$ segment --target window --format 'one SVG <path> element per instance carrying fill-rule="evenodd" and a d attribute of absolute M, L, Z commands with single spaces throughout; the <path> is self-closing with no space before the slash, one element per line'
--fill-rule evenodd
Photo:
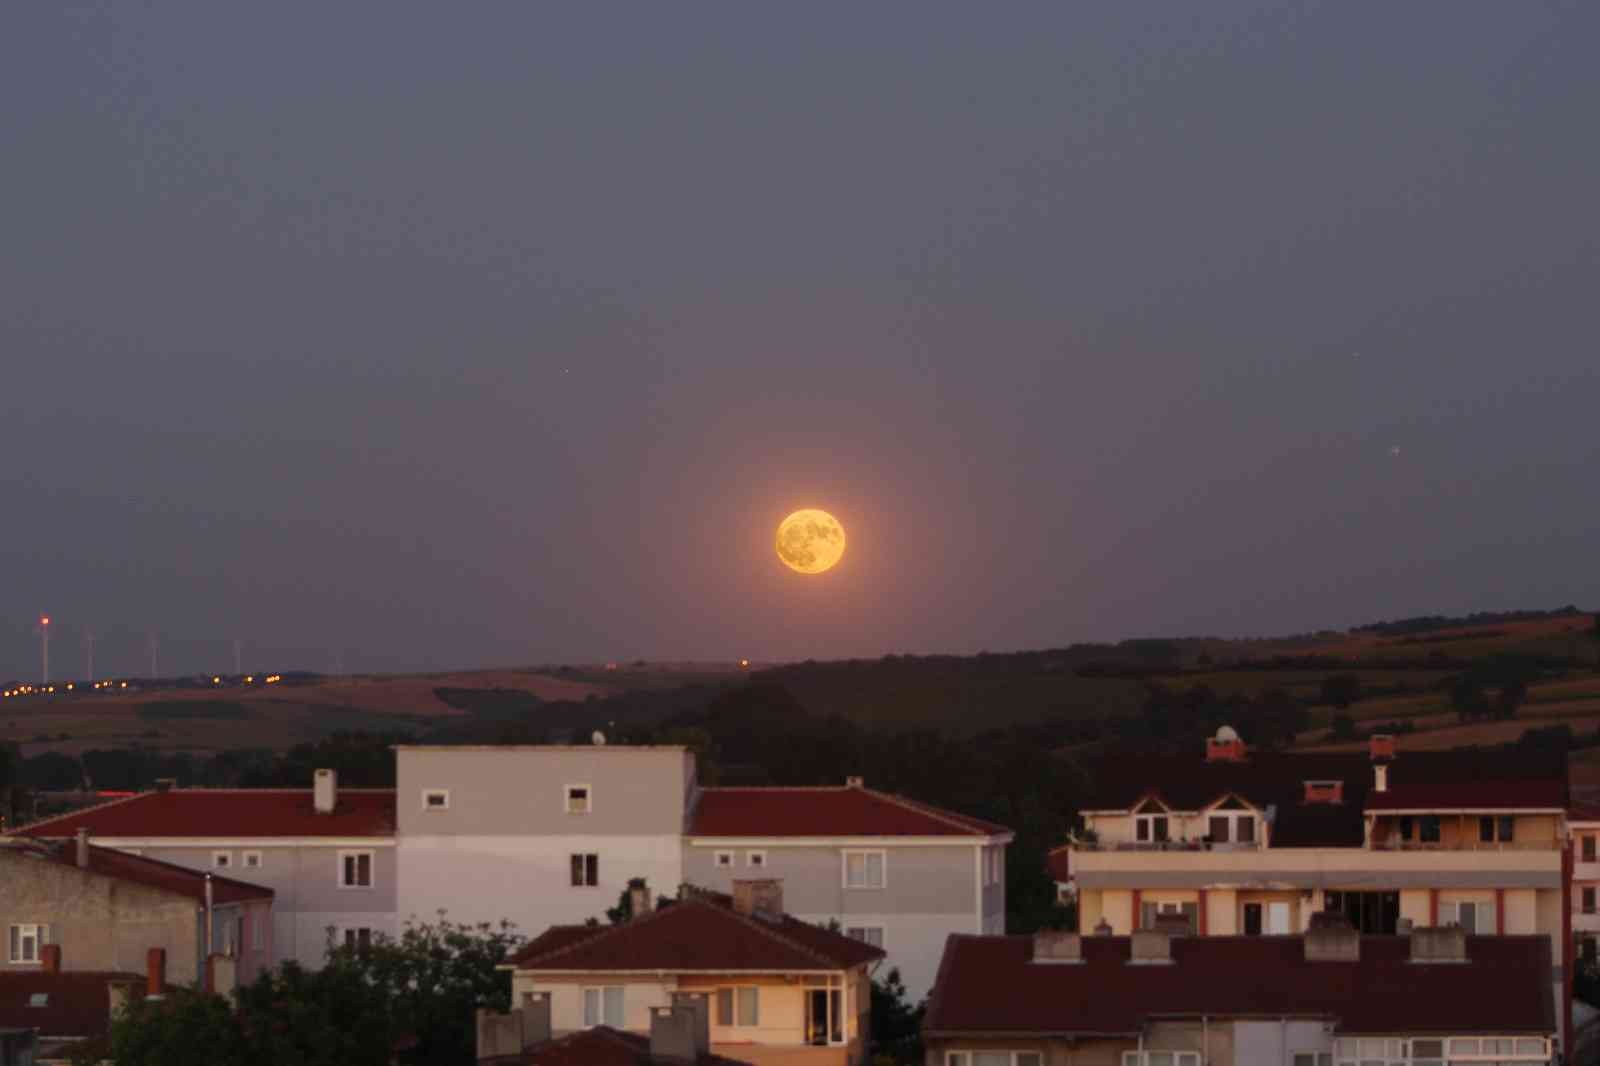
<path fill-rule="evenodd" d="M 1252 843 L 1255 839 L 1255 817 L 1248 815 L 1244 815 L 1237 818 L 1236 823 L 1236 838 L 1239 843 Z"/>
<path fill-rule="evenodd" d="M 945 1066 L 1040 1066 L 1043 1060 L 1042 1053 L 1034 1051 L 971 1051 L 947 1052 Z"/>
<path fill-rule="evenodd" d="M 1591 863 L 1597 861 L 1596 850 L 1596 844 L 1597 838 L 1593 835 L 1586 835 L 1581 838 L 1581 861 Z"/>
<path fill-rule="evenodd" d="M 1310 1051 L 1312 1052 L 1295 1052 L 1293 1056 L 1293 1066 L 1332 1066 L 1332 1053 Z"/>
<path fill-rule="evenodd" d="M 211 864 L 214 869 L 227 869 L 232 867 L 232 853 L 228 851 L 214 851 L 212 854 L 212 860 Z"/>
<path fill-rule="evenodd" d="M 446 789 L 429 788 L 422 792 L 422 810 L 427 811 L 441 811 L 448 810 L 450 805 L 450 792 Z"/>
<path fill-rule="evenodd" d="M 717 1025 L 725 1027 L 755 1027 L 759 1025 L 759 988 L 751 986 L 721 987 L 717 991 Z"/>
<path fill-rule="evenodd" d="M 573 887 L 596 887 L 598 883 L 598 853 L 575 853 L 570 856 L 571 872 L 571 883 Z"/>
<path fill-rule="evenodd" d="M 1194 902 L 1141 902 L 1140 915 L 1140 929 L 1155 929 L 1158 915 L 1181 915 L 1185 917 L 1192 932 L 1198 929 L 1198 904 Z"/>
<path fill-rule="evenodd" d="M 1481 816 L 1479 820 L 1479 840 L 1486 843 L 1501 842 L 1511 842 L 1514 838 L 1515 820 L 1513 816 L 1504 815 L 1500 816 Z"/>
<path fill-rule="evenodd" d="M 1414 818 L 1410 816 L 1400 816 L 1397 821 L 1398 836 L 1403 841 L 1409 841 L 1413 839 L 1414 835 Z"/>
<path fill-rule="evenodd" d="M 1141 815 L 1136 818 L 1136 840 L 1140 842 L 1166 842 L 1169 838 L 1169 830 L 1168 819 L 1166 815 Z"/>
<path fill-rule="evenodd" d="M 1596 911 L 1596 889 L 1593 887 L 1584 887 L 1581 891 L 1581 905 L 1582 913 L 1587 914 L 1594 914 Z"/>
<path fill-rule="evenodd" d="M 592 812 L 592 795 L 590 786 L 586 784 L 568 784 L 565 789 L 565 813 L 572 815 L 587 814 Z"/>
<path fill-rule="evenodd" d="M 1523 1060 L 1520 1066 L 1542 1066 L 1548 1060 L 1549 1050 L 1543 1038 L 1517 1037 L 1465 1038 L 1370 1039 L 1341 1038 L 1335 1042 L 1334 1066 L 1444 1066 L 1447 1060 L 1451 1066 L 1480 1060 L 1484 1066 L 1510 1066 L 1517 1059 Z M 1295 1066 L 1305 1066 L 1298 1053 L 1295 1057 Z"/>
<path fill-rule="evenodd" d="M 1439 843 L 1441 839 L 1441 821 L 1438 815 L 1425 815 L 1420 818 L 1419 829 L 1419 838 L 1421 843 Z"/>
<path fill-rule="evenodd" d="M 339 886 L 345 888 L 369 888 L 373 886 L 373 851 L 340 851 L 339 855 L 340 873 Z"/>
<path fill-rule="evenodd" d="M 767 864 L 767 853 L 762 850 L 754 850 L 746 852 L 746 863 L 748 867 L 757 868 L 765 868 Z"/>
<path fill-rule="evenodd" d="M 1198 1052 L 1146 1051 L 1144 1052 L 1124 1052 L 1122 1058 L 1123 1066 L 1199 1066 L 1200 1058 Z"/>
<path fill-rule="evenodd" d="M 623 1025 L 623 986 L 585 987 L 583 993 L 584 1027 L 605 1025 L 620 1029 Z"/>
<path fill-rule="evenodd" d="M 845 851 L 843 855 L 844 861 L 844 888 L 875 889 L 883 888 L 885 884 L 885 851 Z"/>
<path fill-rule="evenodd" d="M 846 928 L 846 934 L 850 937 L 881 949 L 884 945 L 884 926 L 856 926 Z"/>
<path fill-rule="evenodd" d="M 1230 839 L 1230 819 L 1225 816 L 1211 816 L 1209 820 L 1209 835 L 1212 843 L 1227 843 Z"/>
<path fill-rule="evenodd" d="M 344 947 L 359 950 L 370 947 L 373 937 L 373 930 L 369 927 L 347 927 L 342 930 L 342 940 Z"/>
<path fill-rule="evenodd" d="M 1492 934 L 1494 925 L 1492 904 L 1484 902 L 1462 901 L 1460 902 L 1441 902 L 1439 906 L 1439 917 L 1441 924 L 1459 924 L 1467 934 Z"/>
<path fill-rule="evenodd" d="M 241 853 L 241 862 L 243 867 L 247 869 L 259 869 L 262 865 L 262 852 L 258 851 L 246 851 Z"/>
<path fill-rule="evenodd" d="M 39 924 L 14 924 L 9 927 L 9 948 L 8 961 L 12 963 L 35 963 L 40 961 L 40 948 L 48 942 L 48 926 Z"/>
<path fill-rule="evenodd" d="M 718 851 L 714 853 L 714 865 L 718 868 L 732 868 L 735 863 L 735 853 L 730 850 L 726 851 Z"/>

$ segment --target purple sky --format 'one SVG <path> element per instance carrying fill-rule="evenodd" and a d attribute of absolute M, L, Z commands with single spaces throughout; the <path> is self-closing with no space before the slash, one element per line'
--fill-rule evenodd
<path fill-rule="evenodd" d="M 1600 4 L 1573 2 L 904 4 L 20 4 L 0 31 L 0 354 L 0 678 L 37 670 L 33 616 L 55 615 L 57 668 L 81 671 L 80 626 L 98 629 L 101 672 L 141 670 L 145 630 L 161 632 L 167 669 L 221 670 L 242 637 L 247 665 L 372 670 L 648 657 L 795 658 L 1035 647 L 1139 635 L 1267 635 L 1410 614 L 1600 602 L 1600 343 L 1600 137 Z M 789 574 L 771 549 L 776 521 L 800 505 L 830 508 L 849 531 L 846 560 L 822 578 Z"/>

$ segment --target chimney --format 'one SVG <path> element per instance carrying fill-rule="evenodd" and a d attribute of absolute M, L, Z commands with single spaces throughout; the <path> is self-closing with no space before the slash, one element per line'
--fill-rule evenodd
<path fill-rule="evenodd" d="M 1134 964 L 1151 965 L 1171 964 L 1172 960 L 1171 949 L 1171 937 L 1168 933 L 1158 930 L 1135 930 L 1131 936 L 1131 953 L 1130 962 Z"/>
<path fill-rule="evenodd" d="M 551 1001 L 549 992 L 524 992 L 520 1010 L 522 1017 L 522 1027 L 521 1046 L 523 1051 L 552 1039 Z"/>
<path fill-rule="evenodd" d="M 695 993 L 675 992 L 670 995 L 673 1008 L 691 1010 L 694 1016 L 693 1033 L 697 1057 L 710 1054 L 710 1015 L 708 994 L 703 992 Z"/>
<path fill-rule="evenodd" d="M 1083 959 L 1081 938 L 1079 934 L 1062 930 L 1042 929 L 1033 934 L 1033 962 L 1051 964 L 1081 963 Z"/>
<path fill-rule="evenodd" d="M 500 1012 L 478 1007 L 475 1013 L 476 1047 L 476 1060 L 482 1061 L 519 1055 L 524 1047 L 524 1015 L 519 1011 Z"/>
<path fill-rule="evenodd" d="M 1231 762 L 1244 762 L 1248 751 L 1243 740 L 1230 726 L 1225 725 L 1220 727 L 1214 737 L 1207 738 L 1206 747 L 1206 762 L 1226 761 Z"/>
<path fill-rule="evenodd" d="M 1381 793 L 1387 791 L 1389 765 L 1386 763 L 1379 762 L 1374 764 L 1375 781 L 1374 782 L 1374 791 Z"/>
<path fill-rule="evenodd" d="M 642 879 L 637 879 L 629 882 L 630 917 L 635 920 L 649 914 L 653 907 L 652 897 L 646 881 Z"/>
<path fill-rule="evenodd" d="M 864 787 L 864 778 L 859 776 L 850 776 L 846 778 L 846 787 L 859 789 Z"/>
<path fill-rule="evenodd" d="M 1410 937 L 1410 961 L 1414 963 L 1466 963 L 1468 959 L 1466 949 L 1466 936 L 1464 930 L 1458 925 L 1442 926 L 1418 926 L 1413 928 Z"/>
<path fill-rule="evenodd" d="M 76 832 L 75 845 L 75 861 L 78 868 L 88 869 L 90 856 L 89 845 L 90 834 L 88 827 L 79 827 Z"/>
<path fill-rule="evenodd" d="M 109 1016 L 114 1020 L 122 1015 L 131 999 L 137 996 L 139 983 L 135 980 L 113 980 L 107 983 Z"/>
<path fill-rule="evenodd" d="M 1369 736 L 1369 755 L 1373 762 L 1383 762 L 1392 761 L 1397 754 L 1395 737 L 1391 734 L 1374 733 Z"/>
<path fill-rule="evenodd" d="M 1304 792 L 1303 803 L 1307 805 L 1338 805 L 1343 803 L 1343 780 L 1325 780 L 1311 781 L 1304 781 Z"/>
<path fill-rule="evenodd" d="M 1305 959 L 1309 962 L 1359 962 L 1360 946 L 1360 935 L 1344 915 L 1332 912 L 1321 912 L 1312 915 L 1309 927 L 1304 938 Z"/>
<path fill-rule="evenodd" d="M 753 879 L 745 880 L 735 879 L 733 883 L 733 909 L 739 914 L 772 922 L 781 921 L 783 916 L 783 898 L 782 881 L 778 879 Z"/>
<path fill-rule="evenodd" d="M 690 1006 L 654 1006 L 650 1008 L 649 1052 L 651 1059 L 683 1062 L 696 1062 L 699 1057 L 696 1046 L 696 1023 L 695 1012 Z"/>
<path fill-rule="evenodd" d="M 319 814 L 331 814 L 335 809 L 337 798 L 337 772 L 330 768 L 317 768 L 314 773 L 313 796 L 315 812 Z"/>
<path fill-rule="evenodd" d="M 152 947 L 147 951 L 147 979 L 146 996 L 158 998 L 164 996 L 165 992 L 166 953 L 164 948 Z"/>
<path fill-rule="evenodd" d="M 61 970 L 61 947 L 57 944 L 45 944 L 40 949 L 40 959 L 42 966 L 42 972 L 46 974 L 59 974 Z"/>

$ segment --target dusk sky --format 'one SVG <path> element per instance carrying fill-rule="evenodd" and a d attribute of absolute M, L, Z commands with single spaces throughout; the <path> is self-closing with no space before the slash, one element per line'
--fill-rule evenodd
<path fill-rule="evenodd" d="M 53 674 L 82 673 L 81 627 L 97 630 L 100 674 L 143 672 L 145 631 L 161 634 L 163 672 L 225 669 L 242 638 L 247 666 L 372 671 L 646 658 L 790 659 L 1033 648 L 1152 635 L 1273 635 L 1424 613 L 1600 604 L 1600 60 L 1600 3 L 1274 3 L 817 4 L 17 3 L 0 20 L 0 367 L 0 677 L 37 675 L 37 614 L 56 619 Z M 817 576 L 788 571 L 773 551 L 777 523 L 808 505 L 836 514 L 850 541 L 840 565 Z"/>

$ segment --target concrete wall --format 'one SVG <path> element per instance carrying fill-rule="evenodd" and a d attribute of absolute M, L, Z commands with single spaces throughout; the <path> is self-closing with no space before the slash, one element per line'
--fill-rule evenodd
<path fill-rule="evenodd" d="M 30 858 L 8 848 L 0 848 L 0 928 L 15 924 L 48 924 L 49 942 L 61 946 L 64 971 L 125 971 L 144 974 L 148 948 L 166 948 L 169 982 L 192 985 L 200 974 L 202 910 L 197 902 L 183 896 L 85 871 L 73 866 Z M 10 965 L 0 954 L 0 969 L 33 969 L 37 967 Z"/>
<path fill-rule="evenodd" d="M 1233 1051 L 1232 1066 L 1284 1066 L 1293 1062 L 1293 1054 L 1297 1052 L 1332 1052 L 1333 1039 L 1320 1021 L 1236 1021 L 1232 1023 Z"/>
<path fill-rule="evenodd" d="M 1072 859 L 1076 882 L 1083 888 L 1182 888 L 1214 885 L 1277 886 L 1378 889 L 1431 888 L 1556 888 L 1562 883 L 1561 852 L 1553 850 L 1436 850 L 1376 851 L 1357 848 L 1275 848 L 1262 851 L 1077 851 Z"/>
<path fill-rule="evenodd" d="M 934 1038 L 925 1041 L 925 1066 L 946 1066 L 946 1055 L 950 1052 L 1033 1052 L 1041 1054 L 1043 1066 L 1121 1066 L 1123 1052 L 1135 1050 L 1137 1046 L 1133 1039 L 1088 1039 L 1072 1043 L 1067 1041 L 1029 1038 L 983 1038 Z M 1206 1066 L 1226 1066 L 1225 1061 L 1219 1058 Z"/>

